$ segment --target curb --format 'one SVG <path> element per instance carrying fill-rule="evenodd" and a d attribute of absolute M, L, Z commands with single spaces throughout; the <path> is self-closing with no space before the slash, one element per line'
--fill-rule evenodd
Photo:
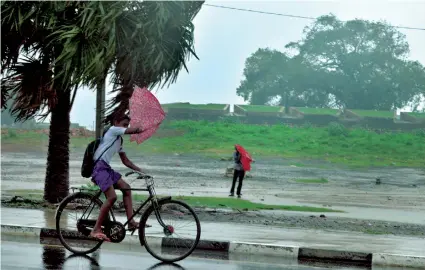
<path fill-rule="evenodd" d="M 416 256 L 397 254 L 377 253 L 355 252 L 323 249 L 317 248 L 309 248 L 268 244 L 253 243 L 247 242 L 225 241 L 200 240 L 196 250 L 211 251 L 217 251 L 229 254 L 240 254 L 277 256 L 287 258 L 296 259 L 300 261 L 328 261 L 358 264 L 367 266 L 378 265 L 383 266 L 414 267 L 423 268 L 425 264 L 425 256 Z M 1 225 L 1 234 L 9 235 L 45 238 L 57 238 L 57 234 L 55 229 L 43 228 L 15 225 Z M 171 243 L 168 238 L 162 237 L 150 237 L 148 238 L 154 240 L 153 244 L 162 247 L 169 247 Z M 127 235 L 121 243 L 140 246 L 138 235 Z M 186 240 L 173 238 L 172 247 L 177 244 L 184 245 Z"/>

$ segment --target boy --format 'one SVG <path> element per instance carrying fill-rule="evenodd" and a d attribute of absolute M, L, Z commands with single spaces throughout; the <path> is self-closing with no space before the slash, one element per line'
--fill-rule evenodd
<path fill-rule="evenodd" d="M 117 198 L 115 191 L 115 188 L 122 189 L 128 189 L 131 187 L 122 178 L 120 174 L 112 169 L 109 164 L 113 156 L 118 152 L 122 162 L 125 166 L 133 170 L 142 172 L 140 168 L 132 163 L 128 158 L 121 145 L 121 136 L 125 134 L 132 134 L 141 133 L 142 129 L 138 127 L 128 128 L 130 120 L 130 117 L 126 115 L 122 115 L 114 118 L 112 126 L 105 133 L 99 146 L 94 155 L 94 161 L 98 160 L 93 170 L 92 177 L 92 181 L 96 183 L 105 195 L 106 199 L 101 208 L 98 219 L 95 226 L 90 234 L 90 236 L 99 240 L 110 241 L 110 240 L 101 230 L 101 225 Z M 123 194 L 123 199 L 126 213 L 129 220 L 133 214 L 131 190 L 122 190 Z M 133 220 L 129 221 L 128 228 L 130 230 L 134 230 L 138 228 L 139 224 Z"/>
<path fill-rule="evenodd" d="M 241 193 L 242 185 L 245 174 L 241 161 L 241 155 L 235 145 L 235 152 L 233 153 L 234 167 L 234 172 L 232 185 L 229 196 L 233 197 L 234 195 L 234 191 L 237 179 L 239 178 L 239 182 L 238 186 L 237 191 L 238 198 L 241 198 Z"/>

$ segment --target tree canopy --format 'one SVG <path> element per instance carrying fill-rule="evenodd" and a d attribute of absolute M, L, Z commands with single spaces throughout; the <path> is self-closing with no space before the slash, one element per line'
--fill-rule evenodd
<path fill-rule="evenodd" d="M 21 1 L 2 1 L 2 73 L 8 72 L 2 81 L 2 108 L 13 94 L 17 96 L 12 107 L 12 113 L 17 115 L 18 120 L 31 117 L 42 111 L 49 113 L 57 102 L 57 92 L 82 84 L 93 86 L 110 71 L 113 76 L 113 81 L 119 86 L 116 96 L 110 105 L 111 110 L 117 105 L 122 110 L 127 109 L 133 85 L 152 86 L 159 83 L 171 83 L 175 81 L 179 72 L 183 68 L 188 57 L 194 55 L 193 38 L 194 27 L 192 21 L 202 6 L 203 1 Z"/>
<path fill-rule="evenodd" d="M 306 106 L 311 107 L 336 106 L 358 109 L 365 109 L 388 110 L 402 107 L 415 101 L 425 88 L 425 68 L 419 62 L 408 60 L 409 46 L 404 35 L 395 28 L 385 23 L 360 20 L 354 20 L 343 22 L 332 15 L 326 15 L 318 18 L 311 27 L 306 27 L 302 41 L 287 43 L 286 48 L 295 52 L 295 56 L 268 49 L 260 49 L 251 55 L 246 61 L 244 72 L 245 77 L 238 89 L 237 93 L 252 104 L 264 104 L 277 98 L 285 100 L 284 96 L 289 96 L 289 106 Z"/>

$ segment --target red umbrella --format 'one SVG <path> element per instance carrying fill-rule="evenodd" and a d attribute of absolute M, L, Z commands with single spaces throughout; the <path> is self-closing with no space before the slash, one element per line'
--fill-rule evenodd
<path fill-rule="evenodd" d="M 250 171 L 251 167 L 251 165 L 252 159 L 250 155 L 241 145 L 237 144 L 236 143 L 236 148 L 238 152 L 239 152 L 241 156 L 241 160 L 242 166 L 245 172 L 246 171 Z"/>
<path fill-rule="evenodd" d="M 156 131 L 159 127 L 162 122 L 165 118 L 165 113 L 162 108 L 156 97 L 145 87 L 145 88 L 136 87 L 130 100 L 130 107 L 129 105 L 131 119 L 130 126 L 137 127 L 139 126 L 143 128 L 143 132 L 138 134 L 132 134 L 129 141 L 135 141 L 139 144 L 151 137 Z"/>

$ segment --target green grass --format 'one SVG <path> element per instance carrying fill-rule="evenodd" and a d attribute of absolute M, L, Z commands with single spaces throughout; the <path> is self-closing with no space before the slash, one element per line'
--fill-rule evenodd
<path fill-rule="evenodd" d="M 327 208 L 321 208 L 305 206 L 279 205 L 272 205 L 257 203 L 252 202 L 247 200 L 232 198 L 204 197 L 187 196 L 176 196 L 175 199 L 184 201 L 190 205 L 197 207 L 220 208 L 229 208 L 241 210 L 284 210 L 288 211 L 311 212 L 343 212 Z"/>
<path fill-rule="evenodd" d="M 291 127 L 284 125 L 263 126 L 238 123 L 198 121 L 175 121 L 164 123 L 158 132 L 159 136 L 155 136 L 140 145 L 125 139 L 124 146 L 129 154 L 148 153 L 170 154 L 174 153 L 187 154 L 194 154 L 215 157 L 220 157 L 231 154 L 235 143 L 243 145 L 257 161 L 264 157 L 281 157 L 289 159 L 304 160 L 324 160 L 328 162 L 356 167 L 392 166 L 415 167 L 423 167 L 425 158 L 425 136 L 423 132 L 401 133 L 388 132 L 379 134 L 374 132 L 361 129 L 348 130 L 343 127 L 332 125 L 328 127 L 313 127 L 309 126 L 297 127 Z M 33 147 L 39 147 L 48 143 L 48 136 L 35 133 L 19 134 L 15 137 L 10 137 L 6 134 L 2 136 L 2 146 L 6 144 L 21 148 L 27 151 Z M 71 138 L 71 151 L 82 151 L 93 138 Z"/>
<path fill-rule="evenodd" d="M 394 116 L 394 112 L 390 111 L 382 111 L 364 110 L 350 110 L 353 112 L 358 115 L 362 117 L 367 117 L 386 118 L 391 118 L 391 120 Z"/>
<path fill-rule="evenodd" d="M 410 112 L 407 114 L 417 118 L 425 118 L 425 113 L 411 112 Z"/>
<path fill-rule="evenodd" d="M 337 115 L 339 111 L 338 109 L 317 108 L 311 108 L 301 107 L 296 108 L 296 109 L 305 114 L 309 114 L 324 115 Z"/>
<path fill-rule="evenodd" d="M 295 182 L 299 183 L 314 184 L 319 184 L 328 183 L 328 180 L 324 178 L 319 178 L 317 179 L 295 179 Z"/>
<path fill-rule="evenodd" d="M 226 105 L 224 104 L 198 104 L 178 103 L 171 103 L 169 104 L 162 104 L 160 105 L 164 108 L 171 108 L 188 109 L 207 110 L 222 110 L 224 109 Z"/>
<path fill-rule="evenodd" d="M 369 229 L 367 229 L 363 231 L 364 233 L 372 235 L 383 235 L 387 234 L 386 232 L 382 231 L 375 230 Z"/>
<path fill-rule="evenodd" d="M 278 112 L 283 108 L 280 106 L 275 106 L 257 105 L 238 105 L 247 111 L 250 112 Z"/>
<path fill-rule="evenodd" d="M 327 208 L 304 206 L 282 205 L 271 205 L 251 202 L 247 200 L 232 198 L 209 197 L 187 196 L 174 196 L 172 199 L 181 200 L 194 207 L 211 208 L 227 208 L 241 210 L 283 210 L 287 211 L 310 212 L 344 212 Z M 10 195 L 21 196 L 27 199 L 38 200 L 42 200 L 43 191 L 39 190 L 11 190 L 3 192 Z M 134 202 L 140 202 L 144 201 L 148 198 L 147 195 L 140 194 L 136 194 L 132 196 Z M 119 200 L 123 200 L 121 194 L 118 194 Z M 87 189 L 87 186 L 83 187 Z"/>

